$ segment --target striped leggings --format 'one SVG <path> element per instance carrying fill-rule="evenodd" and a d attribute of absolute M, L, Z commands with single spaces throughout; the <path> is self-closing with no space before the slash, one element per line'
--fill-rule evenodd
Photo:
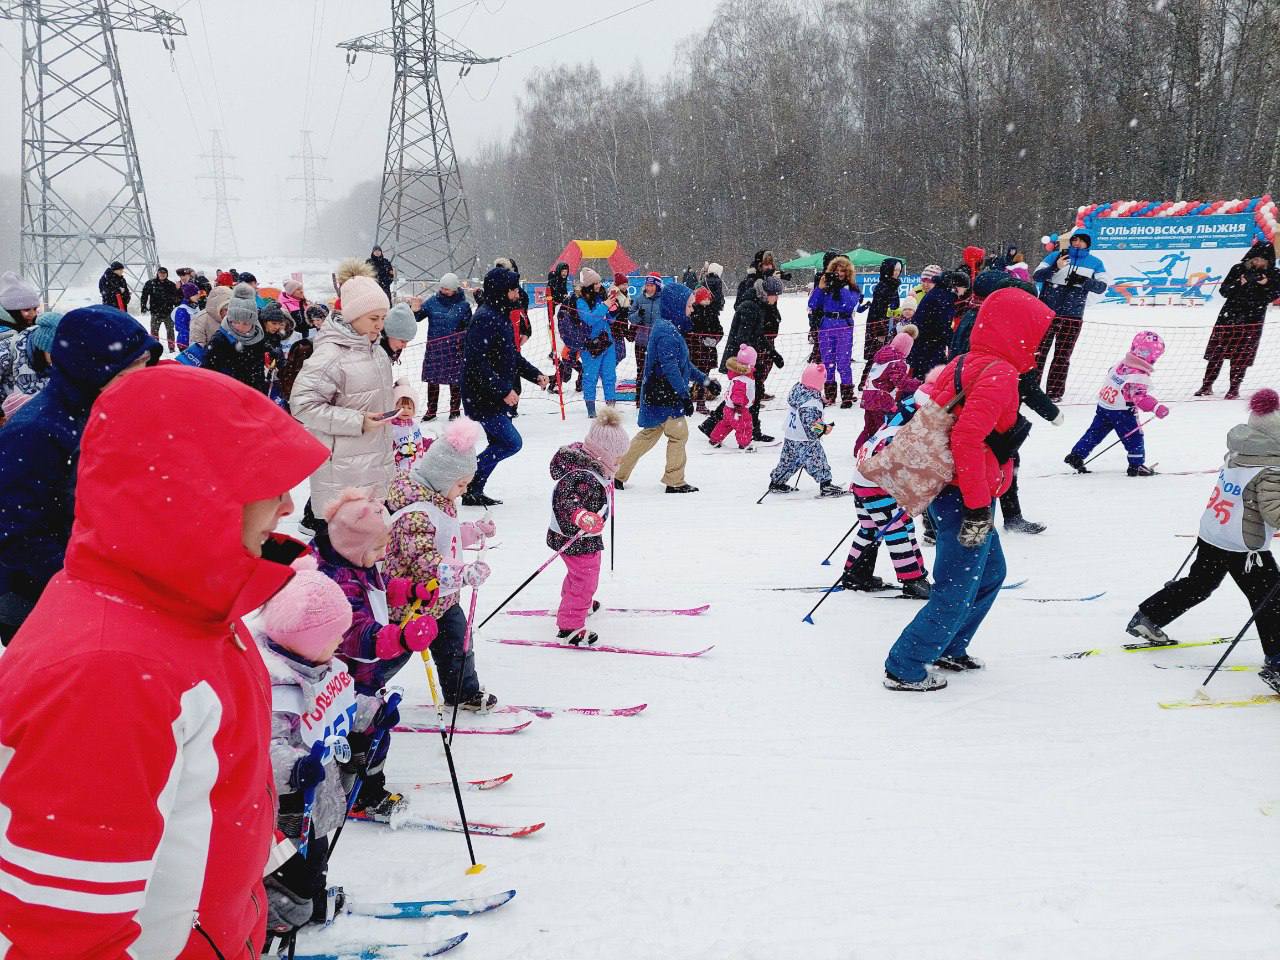
<path fill-rule="evenodd" d="M 881 539 L 887 544 L 897 578 L 901 583 L 926 577 L 923 558 L 915 536 L 914 522 L 909 515 L 893 522 L 900 509 L 896 500 L 880 487 L 853 486 L 859 522 L 845 564 L 846 571 L 853 568 L 866 551 Z"/>

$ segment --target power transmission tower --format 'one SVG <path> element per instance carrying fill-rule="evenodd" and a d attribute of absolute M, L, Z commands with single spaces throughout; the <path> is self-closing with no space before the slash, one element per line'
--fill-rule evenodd
<path fill-rule="evenodd" d="M 227 192 L 227 181 L 232 180 L 241 181 L 242 177 L 226 174 L 226 161 L 236 159 L 224 153 L 219 130 L 214 130 L 212 134 L 210 152 L 200 156 L 210 161 L 211 173 L 200 175 L 198 179 L 213 181 L 214 196 L 203 198 L 215 202 L 215 215 L 212 253 L 216 262 L 219 257 L 238 257 L 238 251 L 228 203 L 238 198 L 229 198 Z"/>
<path fill-rule="evenodd" d="M 302 153 L 291 158 L 302 162 L 302 176 L 290 176 L 289 181 L 301 181 L 303 185 L 303 198 L 294 198 L 295 203 L 300 199 L 304 206 L 304 218 L 302 240 L 302 256 L 313 257 L 320 255 L 317 248 L 319 229 L 317 183 L 322 181 L 329 182 L 330 178 L 316 174 L 316 162 L 327 158 L 315 156 L 311 140 L 311 130 L 302 130 Z"/>
<path fill-rule="evenodd" d="M 161 34 L 165 49 L 173 50 L 173 36 L 187 34 L 182 19 L 141 0 L 0 0 L 0 19 L 21 20 L 23 38 L 22 73 L 22 155 L 21 270 L 38 284 L 46 303 L 53 306 L 89 263 L 104 268 L 111 260 L 123 261 L 136 283 L 158 264 L 155 240 L 114 33 L 118 30 Z"/>
<path fill-rule="evenodd" d="M 408 280 L 434 279 L 449 271 L 470 275 L 476 261 L 465 197 L 439 80 L 440 62 L 458 63 L 463 76 L 473 65 L 497 62 L 496 58 L 483 58 L 448 38 L 437 35 L 434 0 L 392 0 L 392 28 L 338 44 L 349 52 L 348 63 L 360 52 L 393 56 L 395 63 L 395 78 L 375 239 L 395 254 L 398 276 Z"/>

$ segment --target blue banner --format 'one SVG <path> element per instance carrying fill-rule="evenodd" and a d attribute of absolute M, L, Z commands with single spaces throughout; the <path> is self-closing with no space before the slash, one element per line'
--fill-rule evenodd
<path fill-rule="evenodd" d="M 861 292 L 864 298 L 870 298 L 880 278 L 878 272 L 873 274 L 858 274 L 856 278 Z M 912 290 L 920 283 L 920 274 L 902 274 L 900 280 L 899 298 L 904 299 L 911 295 Z"/>
<path fill-rule="evenodd" d="M 1085 228 L 1092 236 L 1094 250 L 1142 250 L 1247 248 L 1259 233 L 1253 217 L 1247 214 L 1214 216 L 1110 218 L 1102 217 L 1086 218 Z"/>

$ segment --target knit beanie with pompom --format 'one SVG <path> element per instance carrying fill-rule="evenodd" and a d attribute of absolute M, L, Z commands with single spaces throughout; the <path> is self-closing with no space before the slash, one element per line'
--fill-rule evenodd
<path fill-rule="evenodd" d="M 474 476 L 477 468 L 476 444 L 483 432 L 480 424 L 463 416 L 448 425 L 442 438 L 432 443 L 425 453 L 416 460 L 410 469 L 410 474 L 417 482 L 439 494 L 447 494 L 453 486 L 461 480 Z"/>
<path fill-rule="evenodd" d="M 808 365 L 803 369 L 800 380 L 801 384 L 810 389 L 818 391 L 822 391 L 826 378 L 826 368 L 821 364 L 814 363 Z"/>
<path fill-rule="evenodd" d="M 1273 388 L 1265 388 L 1259 390 L 1252 395 L 1249 402 L 1250 415 L 1249 422 L 1250 426 L 1256 427 L 1271 433 L 1280 434 L 1280 395 Z"/>
<path fill-rule="evenodd" d="M 330 543 L 339 554 L 351 563 L 361 568 L 371 566 L 381 558 L 375 555 L 375 549 L 385 537 L 389 528 L 389 517 L 384 506 L 360 490 L 349 488 L 325 508 L 324 513 Z"/>
<path fill-rule="evenodd" d="M 622 418 L 616 410 L 610 407 L 605 407 L 598 412 L 583 442 L 583 448 L 586 453 L 606 466 L 611 474 L 616 471 L 618 463 L 629 447 L 630 439 L 622 423 Z"/>

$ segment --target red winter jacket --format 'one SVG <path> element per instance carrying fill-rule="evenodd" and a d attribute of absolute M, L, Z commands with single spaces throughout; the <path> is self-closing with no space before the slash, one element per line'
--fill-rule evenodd
<path fill-rule="evenodd" d="M 993 293 L 979 308 L 970 342 L 970 352 L 965 356 L 961 382 L 966 394 L 951 434 L 950 446 L 955 464 L 955 484 L 961 491 L 966 508 L 986 507 L 1009 488 L 1013 474 L 1013 464 L 1000 465 L 984 439 L 993 431 L 1004 432 L 1015 424 L 1020 406 L 1018 376 L 1034 367 L 1034 354 L 1053 317 L 1053 311 L 1031 294 L 1016 288 L 1004 288 Z M 937 378 L 932 399 L 943 406 L 955 396 L 954 371 L 958 358 L 951 360 Z"/>
<path fill-rule="evenodd" d="M 272 840 L 276 808 L 269 757 L 270 687 L 264 664 L 240 617 L 272 596 L 293 574 L 288 566 L 252 556 L 241 543 L 241 505 L 290 490 L 326 459 L 327 450 L 267 398 L 232 379 L 173 364 L 129 374 L 107 389 L 94 405 L 82 440 L 74 525 L 64 562 L 0 661 L 0 934 L 5 960 L 212 959 L 208 937 L 228 960 L 257 959 L 264 935 L 263 869 Z M 169 430 L 156 416 L 158 410 L 200 411 L 201 429 Z"/>

